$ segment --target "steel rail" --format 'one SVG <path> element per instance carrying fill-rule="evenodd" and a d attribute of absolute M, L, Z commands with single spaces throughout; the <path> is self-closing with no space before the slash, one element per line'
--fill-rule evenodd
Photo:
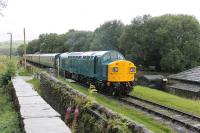
<path fill-rule="evenodd" d="M 185 127 L 190 130 L 200 132 L 200 127 L 197 127 L 189 123 L 187 123 L 178 119 L 177 119 L 172 116 L 167 115 L 164 113 L 158 111 L 154 109 L 149 108 L 144 105 L 140 104 L 139 103 L 128 100 L 125 98 L 130 98 L 134 100 L 136 100 L 142 102 L 146 104 L 148 104 L 157 108 L 160 108 L 164 110 L 170 111 L 178 115 L 180 115 L 184 117 L 185 115 L 189 120 L 193 121 L 194 120 L 200 123 L 200 117 L 184 112 L 173 108 L 169 107 L 153 102 L 152 102 L 148 100 L 142 99 L 138 97 L 127 95 L 127 97 L 123 98 L 119 98 L 120 101 L 125 103 L 131 106 L 133 106 L 140 109 L 144 110 L 146 112 L 153 114 L 162 118 L 168 121 L 171 121 L 176 123 L 180 125 Z"/>

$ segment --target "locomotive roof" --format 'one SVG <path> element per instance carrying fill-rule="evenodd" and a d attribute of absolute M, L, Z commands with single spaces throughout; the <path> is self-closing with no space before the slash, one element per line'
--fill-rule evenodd
<path fill-rule="evenodd" d="M 95 51 L 81 52 L 69 52 L 61 54 L 60 57 L 77 56 L 98 56 L 98 57 L 102 56 L 107 53 L 110 52 L 114 51 L 112 50 L 108 51 Z M 117 52 L 116 50 L 115 52 Z"/>
<path fill-rule="evenodd" d="M 63 57 L 67 57 L 69 53 L 70 52 L 68 52 L 60 54 L 61 59 Z"/>

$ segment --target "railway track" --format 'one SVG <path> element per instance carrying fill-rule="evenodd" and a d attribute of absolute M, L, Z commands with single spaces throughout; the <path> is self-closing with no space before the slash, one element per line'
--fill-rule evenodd
<path fill-rule="evenodd" d="M 166 120 L 177 124 L 181 126 L 185 127 L 185 128 L 195 132 L 199 132 L 200 133 L 200 117 L 198 116 L 193 115 L 189 113 L 184 112 L 173 108 L 169 107 L 156 103 L 143 99 L 133 96 L 127 95 L 126 97 L 120 98 L 118 99 L 122 102 L 135 107 L 141 109 L 146 112 L 153 114 Z"/>

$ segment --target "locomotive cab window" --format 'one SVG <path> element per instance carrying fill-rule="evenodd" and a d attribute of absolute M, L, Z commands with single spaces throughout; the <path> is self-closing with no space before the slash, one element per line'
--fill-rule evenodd
<path fill-rule="evenodd" d="M 110 53 L 107 53 L 107 54 L 103 56 L 103 62 L 106 62 L 110 60 Z"/>
<path fill-rule="evenodd" d="M 105 54 L 102 59 L 103 62 L 109 62 L 119 60 L 124 60 L 124 57 L 119 53 L 115 52 L 112 52 Z"/>

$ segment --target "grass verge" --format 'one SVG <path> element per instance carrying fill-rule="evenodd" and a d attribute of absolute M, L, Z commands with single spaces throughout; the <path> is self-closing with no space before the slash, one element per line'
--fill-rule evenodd
<path fill-rule="evenodd" d="M 33 85 L 35 90 L 41 95 L 42 95 L 42 92 L 40 88 L 40 80 L 35 78 L 32 79 L 28 81 L 27 82 Z"/>
<path fill-rule="evenodd" d="M 17 61 L 17 59 L 16 57 L 12 57 L 12 60 L 5 56 L 0 56 L 0 85 L 2 88 L 0 88 L 0 132 L 3 133 L 18 133 L 22 132 L 20 130 L 18 118 L 18 115 L 13 106 L 13 103 L 11 102 L 9 97 L 10 97 L 9 93 L 4 93 L 2 89 L 3 87 L 7 85 L 9 80 L 9 77 L 14 75 L 15 73 Z"/>
<path fill-rule="evenodd" d="M 18 69 L 18 75 L 21 76 L 30 76 L 33 75 L 29 72 L 28 71 L 28 70 L 23 67 L 20 67 L 19 71 Z"/>
<path fill-rule="evenodd" d="M 19 125 L 18 116 L 17 112 L 15 112 L 15 111 L 11 102 L 10 102 L 0 88 L 0 132 L 3 133 L 21 133 Z"/>
<path fill-rule="evenodd" d="M 140 86 L 136 86 L 135 88 L 134 86 L 134 91 L 130 94 L 144 99 L 145 99 L 158 103 L 164 105 L 178 109 L 183 111 L 192 113 L 200 116 L 200 100 L 193 100 L 184 98 L 174 95 L 161 91 L 154 89 L 153 89 L 146 87 Z"/>

